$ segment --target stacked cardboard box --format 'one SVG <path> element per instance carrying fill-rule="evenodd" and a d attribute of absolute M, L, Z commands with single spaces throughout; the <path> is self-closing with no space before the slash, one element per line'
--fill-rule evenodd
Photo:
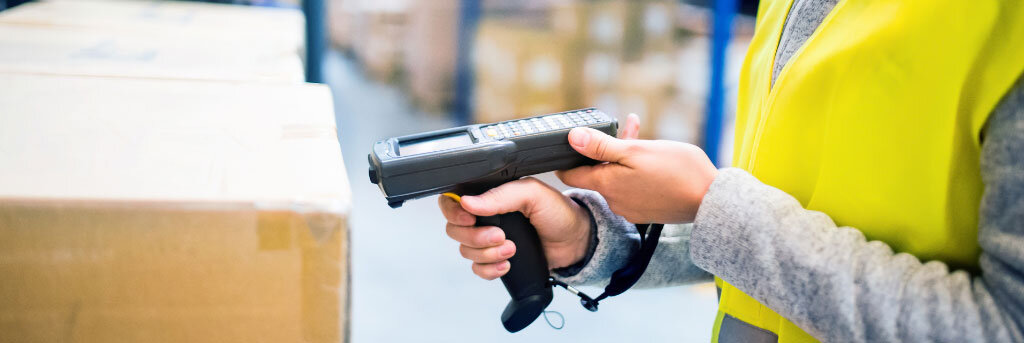
<path fill-rule="evenodd" d="M 673 13 L 674 2 L 650 0 L 648 1 L 608 2 L 592 10 L 589 29 L 592 41 L 603 42 L 588 50 L 583 95 L 584 101 L 601 107 L 622 117 L 629 112 L 639 114 L 642 124 L 640 138 L 654 138 L 657 119 L 667 110 L 675 91 L 672 77 L 674 44 Z M 606 32 L 601 39 L 600 32 Z"/>
<path fill-rule="evenodd" d="M 391 82 L 399 80 L 401 76 L 401 66 L 403 55 L 403 46 L 406 30 L 407 14 L 403 11 L 382 11 L 366 12 L 357 18 L 356 36 L 353 44 L 355 55 L 363 66 L 368 75 L 377 80 L 387 82 Z"/>
<path fill-rule="evenodd" d="M 141 34 L 171 34 L 184 39 L 206 40 L 213 39 L 234 40 L 264 47 L 269 51 L 277 50 L 300 53 L 304 45 L 304 20 L 300 12 L 292 9 L 245 7 L 178 1 L 108 1 L 86 0 L 63 0 L 59 1 L 43 1 L 26 4 L 0 13 L 0 21 L 10 24 L 26 24 L 30 25 L 101 28 L 113 31 Z"/>
<path fill-rule="evenodd" d="M 583 104 L 593 104 L 601 97 L 606 97 L 615 91 L 623 62 L 624 48 L 627 41 L 625 33 L 629 3 L 620 1 L 604 1 L 600 2 L 572 2 L 555 5 L 552 9 L 551 18 L 554 33 L 573 41 L 578 54 L 582 55 L 581 66 L 581 78 L 576 85 L 580 100 Z"/>
<path fill-rule="evenodd" d="M 402 80 L 404 49 L 409 23 L 409 2 L 402 0 L 383 0 L 365 1 L 331 0 L 328 6 L 329 28 L 333 44 L 354 56 L 362 65 L 364 69 L 371 78 L 384 82 L 394 82 Z"/>
<path fill-rule="evenodd" d="M 419 1 L 412 4 L 409 11 L 407 33 L 404 44 L 403 63 L 407 85 L 411 98 L 419 107 L 434 110 L 442 110 L 448 108 L 454 97 L 454 78 L 458 47 L 458 26 L 459 0 L 436 0 L 434 1 Z"/>
<path fill-rule="evenodd" d="M 0 71 L 35 73 L 244 81 L 301 82 L 303 78 L 299 53 L 303 46 L 303 18 L 297 10 L 259 8 L 167 1 L 146 2 L 81 0 L 77 1 L 44 1 L 25 4 L 0 13 L 0 43 L 4 48 L 0 53 Z"/>
<path fill-rule="evenodd" d="M 130 31 L 118 32 L 105 29 L 57 26 L 53 27 L 29 25 L 7 24 L 0 19 L 0 63 L 0 72 L 69 75 L 144 77 L 148 78 L 299 83 L 303 82 L 302 62 L 297 54 L 283 51 L 271 51 L 236 40 L 186 38 L 162 33 L 143 35 Z"/>
<path fill-rule="evenodd" d="M 57 1 L 27 4 L 0 14 L 0 134 L 0 280 L 0 342 L 69 341 L 106 342 L 249 342 L 253 341 L 335 342 L 347 339 L 348 307 L 348 219 L 350 192 L 338 144 L 331 95 L 326 87 L 300 83 L 301 69 L 271 57 L 295 53 L 296 46 L 274 36 L 247 35 L 244 31 L 285 32 L 290 27 L 272 19 L 250 28 L 237 28 L 230 23 L 257 24 L 244 18 L 276 18 L 278 12 L 223 5 L 138 2 Z"/>
<path fill-rule="evenodd" d="M 476 73 L 475 110 L 475 120 L 479 122 L 491 122 L 546 113 L 579 106 L 579 99 L 573 92 L 578 89 L 578 82 L 581 69 L 580 55 L 569 40 L 549 33 L 545 30 L 515 25 L 498 21 L 487 21 L 480 25 L 474 53 Z"/>
<path fill-rule="evenodd" d="M 509 18 L 486 21 L 478 36 L 476 62 L 478 76 L 476 113 L 479 121 L 504 120 L 512 117 L 587 106 L 597 106 L 611 113 L 623 115 L 633 111 L 653 121 L 667 107 L 675 91 L 672 78 L 674 45 L 674 2 L 661 0 L 624 1 L 560 2 L 549 5 L 546 24 L 532 26 L 528 29 L 509 24 Z M 548 70 L 561 71 L 558 91 L 544 89 L 534 93 L 535 88 L 525 83 L 517 88 L 528 91 L 508 92 L 489 80 L 496 74 L 510 80 L 523 80 L 531 75 L 507 57 L 521 55 L 528 37 L 540 37 L 535 54 L 555 55 Z M 648 138 L 655 136 L 654 127 L 649 120 L 642 128 L 641 135 Z M 531 104 L 525 111 L 523 104 Z"/>
<path fill-rule="evenodd" d="M 358 13 L 355 1 L 331 0 L 327 4 L 327 9 L 328 31 L 331 43 L 337 48 L 347 52 L 353 48 L 353 42 L 355 38 L 355 20 Z"/>

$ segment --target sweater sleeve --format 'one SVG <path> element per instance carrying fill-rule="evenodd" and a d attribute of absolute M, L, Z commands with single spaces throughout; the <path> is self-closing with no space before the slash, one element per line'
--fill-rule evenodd
<path fill-rule="evenodd" d="M 582 267 L 565 270 L 555 270 L 555 274 L 561 281 L 574 285 L 604 286 L 609 282 L 612 273 L 626 265 L 632 256 L 639 251 L 640 241 L 639 235 L 634 225 L 611 211 L 603 197 L 592 191 L 573 188 L 565 193 L 585 206 L 592 215 L 592 229 L 596 235 L 592 235 L 590 244 L 593 250 L 588 261 L 581 261 Z M 634 287 L 645 288 L 676 285 L 711 280 L 711 275 L 696 266 L 690 261 L 689 242 L 692 225 L 666 225 L 648 268 Z"/>
<path fill-rule="evenodd" d="M 798 201 L 782 191 L 763 184 L 740 169 L 726 169 L 719 173 L 698 210 L 690 246 L 693 261 L 774 310 L 820 340 L 830 342 L 923 342 L 927 341 L 980 342 L 1024 341 L 1021 329 L 1024 319 L 1024 160 L 1024 88 L 1019 83 L 1003 100 L 990 119 L 983 145 L 981 167 L 985 188 L 980 209 L 979 237 L 981 274 L 972 276 L 963 271 L 950 272 L 946 265 L 935 261 L 924 263 L 905 253 L 894 254 L 890 247 L 880 242 L 870 242 L 855 228 L 839 227 L 824 213 L 804 209 Z"/>

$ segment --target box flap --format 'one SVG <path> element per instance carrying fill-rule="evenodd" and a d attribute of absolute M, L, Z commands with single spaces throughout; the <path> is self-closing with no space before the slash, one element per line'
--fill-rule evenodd
<path fill-rule="evenodd" d="M 170 81 L 0 74 L 0 106 L 6 114 L 0 117 L 0 199 L 31 199 L 178 202 L 206 205 L 220 203 L 243 203 L 262 208 L 285 209 L 305 213 L 346 213 L 350 205 L 350 191 L 337 138 L 330 91 L 325 86 L 308 84 L 298 85 L 243 84 L 222 82 Z"/>
<path fill-rule="evenodd" d="M 70 75 L 237 81 L 260 81 L 286 83 L 301 83 L 305 79 L 299 54 L 244 41 L 214 37 L 196 39 L 169 33 L 152 32 L 143 34 L 132 31 L 75 27 L 5 24 L 0 22 L 0 67 L 0 72 L 32 73 Z"/>

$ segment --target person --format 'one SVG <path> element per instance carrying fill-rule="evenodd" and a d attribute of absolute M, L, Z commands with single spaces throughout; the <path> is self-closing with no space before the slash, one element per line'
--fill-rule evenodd
<path fill-rule="evenodd" d="M 780 0 L 760 2 L 755 33 L 740 75 L 733 168 L 716 169 L 699 147 L 677 142 L 632 139 L 639 125 L 635 116 L 628 117 L 619 139 L 588 129 L 573 129 L 567 138 L 577 152 L 605 163 L 559 172 L 557 177 L 573 188 L 563 194 L 533 178 L 514 181 L 477 196 L 463 197 L 461 204 L 441 196 L 439 204 L 448 222 L 447 230 L 478 276 L 491 280 L 506 273 L 515 248 L 496 227 L 473 227 L 474 216 L 520 211 L 536 226 L 554 276 L 568 283 L 601 286 L 638 251 L 638 235 L 632 223 L 669 223 L 651 262 L 639 285 L 655 287 L 716 280 L 720 293 L 713 340 L 719 342 L 922 342 L 927 341 L 984 342 L 1024 341 L 1024 59 L 1024 4 L 1020 1 L 898 1 Z"/>

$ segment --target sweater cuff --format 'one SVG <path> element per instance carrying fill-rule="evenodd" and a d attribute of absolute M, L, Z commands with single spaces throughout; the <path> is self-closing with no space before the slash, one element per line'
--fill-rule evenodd
<path fill-rule="evenodd" d="M 697 212 L 691 234 L 690 248 L 691 260 L 699 267 L 720 277 L 740 267 L 741 263 L 734 259 L 738 256 L 749 256 L 750 250 L 749 244 L 739 241 L 748 236 L 743 234 L 748 228 L 752 209 L 758 199 L 767 199 L 765 186 L 753 176 L 744 170 L 736 168 L 721 169 L 705 195 Z"/>
<path fill-rule="evenodd" d="M 581 266 L 576 265 L 554 270 L 556 278 L 568 284 L 579 285 L 604 285 L 610 280 L 612 273 L 626 265 L 631 257 L 639 250 L 639 236 L 634 225 L 612 212 L 603 197 L 594 191 L 578 189 L 573 189 L 565 192 L 565 194 L 587 208 L 592 218 L 592 236 L 591 242 L 593 251 L 590 257 L 580 262 Z M 566 270 L 570 268 L 577 270 Z"/>

